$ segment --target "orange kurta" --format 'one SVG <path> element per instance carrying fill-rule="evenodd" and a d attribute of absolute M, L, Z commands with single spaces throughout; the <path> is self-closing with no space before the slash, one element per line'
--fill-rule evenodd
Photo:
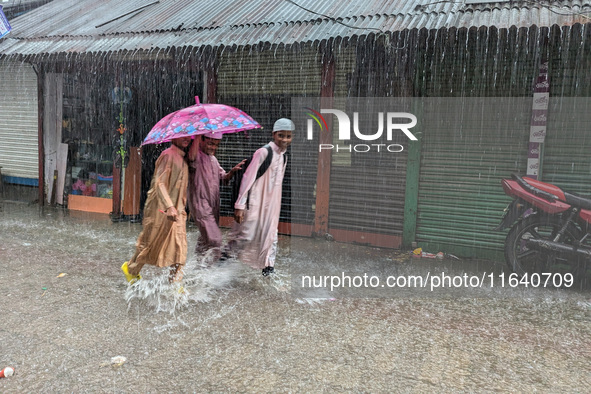
<path fill-rule="evenodd" d="M 143 230 L 136 243 L 136 251 L 129 263 L 130 271 L 134 266 L 146 264 L 155 265 L 159 267 L 167 267 L 175 264 L 184 265 L 186 261 L 187 249 L 186 224 L 187 216 L 185 211 L 188 181 L 188 166 L 184 158 L 186 152 L 172 144 L 171 147 L 162 152 L 155 165 L 155 171 L 147 197 L 144 209 Z M 178 216 L 176 221 L 169 220 L 165 214 L 159 210 L 163 211 L 172 206 L 178 211 Z"/>

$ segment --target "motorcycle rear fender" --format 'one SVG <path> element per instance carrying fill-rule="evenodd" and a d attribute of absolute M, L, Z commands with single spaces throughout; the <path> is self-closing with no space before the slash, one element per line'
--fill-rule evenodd
<path fill-rule="evenodd" d="M 531 207 L 518 199 L 514 199 L 505 210 L 505 213 L 499 225 L 494 229 L 499 231 L 511 227 L 514 222 L 515 222 Z"/>
<path fill-rule="evenodd" d="M 517 199 L 521 199 L 535 207 L 549 214 L 555 214 L 563 212 L 570 208 L 571 206 L 558 200 L 551 202 L 540 197 L 533 195 L 522 187 L 515 181 L 511 179 L 502 179 L 502 185 L 506 194 Z"/>
<path fill-rule="evenodd" d="M 587 223 L 587 225 L 591 224 L 591 210 L 582 209 L 579 214 L 580 218 L 583 220 Z"/>

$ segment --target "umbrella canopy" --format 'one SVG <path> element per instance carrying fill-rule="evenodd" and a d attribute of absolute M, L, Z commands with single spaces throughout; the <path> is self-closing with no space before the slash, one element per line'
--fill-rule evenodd
<path fill-rule="evenodd" d="M 172 139 L 209 133 L 232 133 L 262 127 L 258 123 L 242 110 L 229 106 L 221 104 L 201 104 L 197 95 L 196 98 L 196 104 L 169 114 L 160 120 L 147 135 L 142 144 L 157 144 L 171 141 Z"/>

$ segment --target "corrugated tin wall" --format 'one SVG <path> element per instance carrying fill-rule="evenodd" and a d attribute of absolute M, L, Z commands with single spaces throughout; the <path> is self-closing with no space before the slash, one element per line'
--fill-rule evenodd
<path fill-rule="evenodd" d="M 3 176 L 38 179 L 38 121 L 37 76 L 30 64 L 13 61 L 0 61 L 0 108 L 2 108 L 0 115 L 0 164 Z"/>
<path fill-rule="evenodd" d="M 329 227 L 333 229 L 340 229 L 352 231 L 393 235 L 401 235 L 403 222 L 406 163 L 407 156 L 405 152 L 397 153 L 382 152 L 379 155 L 376 151 L 364 153 L 352 153 L 350 166 L 333 165 L 331 169 L 330 194 Z M 393 143 L 404 143 L 404 140 L 390 142 Z M 363 147 L 358 149 L 367 149 Z"/>

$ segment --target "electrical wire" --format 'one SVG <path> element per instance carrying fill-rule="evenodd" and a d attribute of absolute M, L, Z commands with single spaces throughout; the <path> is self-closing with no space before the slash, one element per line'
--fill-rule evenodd
<path fill-rule="evenodd" d="M 376 28 L 367 27 L 365 28 L 358 27 L 344 23 L 344 22 L 340 21 L 336 18 L 314 11 L 302 6 L 295 2 L 291 0 L 284 0 L 308 12 L 321 16 L 330 20 L 334 22 L 353 29 L 368 30 L 375 30 L 381 33 L 385 33 L 381 30 Z"/>
<path fill-rule="evenodd" d="M 284 0 L 306 11 L 316 15 L 321 16 L 333 22 L 347 27 L 352 29 L 365 30 L 373 30 L 377 31 L 381 35 L 388 37 L 388 34 L 380 29 L 376 28 L 368 27 L 359 27 L 344 23 L 336 18 L 332 17 L 328 15 L 317 12 L 307 8 L 299 4 L 292 0 Z M 402 49 L 406 47 L 406 41 L 403 46 L 392 48 L 395 49 Z"/>

